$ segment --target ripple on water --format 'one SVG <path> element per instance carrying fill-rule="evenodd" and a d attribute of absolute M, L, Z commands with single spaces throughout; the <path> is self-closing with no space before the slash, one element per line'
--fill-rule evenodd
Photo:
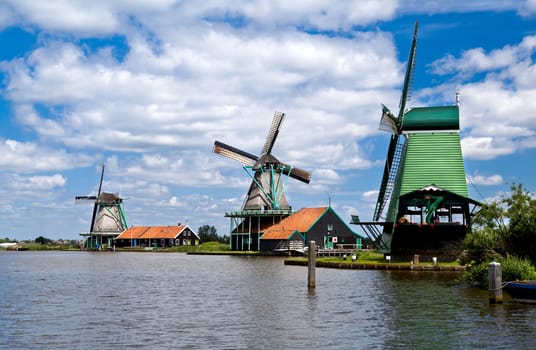
<path fill-rule="evenodd" d="M 321 348 L 325 349 L 492 348 L 533 348 L 536 329 L 536 307 L 510 303 L 492 306 L 487 303 L 487 291 L 447 286 L 455 276 L 448 273 L 317 269 L 317 288 L 310 290 L 306 287 L 307 268 L 295 266 L 285 266 L 280 258 L 214 256 L 157 253 L 17 252 L 0 254 L 0 348 L 110 349 L 131 348 L 167 349 L 171 348 L 260 349 Z M 501 343 L 496 342 L 497 334 L 501 334 Z"/>

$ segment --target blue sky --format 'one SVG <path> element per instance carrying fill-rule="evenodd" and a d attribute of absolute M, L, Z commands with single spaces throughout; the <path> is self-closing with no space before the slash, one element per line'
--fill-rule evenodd
<path fill-rule="evenodd" d="M 195 230 L 202 225 L 215 225 L 219 234 L 228 234 L 229 224 L 223 213 L 240 209 L 251 180 L 239 164 L 211 152 L 215 139 L 257 155 L 261 149 L 275 110 L 288 114 L 272 152 L 282 161 L 313 172 L 309 186 L 288 178 L 286 186 L 287 199 L 295 209 L 331 204 L 344 220 L 354 213 L 365 219 L 372 217 L 389 136 L 378 129 L 382 103 L 396 110 L 415 20 L 419 21 L 416 78 L 410 107 L 454 104 L 459 91 L 462 144 L 470 196 L 481 201 L 497 198 L 509 190 L 511 182 L 522 183 L 529 191 L 536 192 L 535 168 L 536 150 L 536 1 L 344 1 L 303 1 L 296 4 L 283 1 L 174 1 L 59 1 L 3 0 L 0 9 L 0 237 L 29 240 L 39 236 L 75 239 L 89 228 L 91 206 L 74 205 L 74 196 L 96 194 L 101 163 L 106 164 L 103 190 L 123 195 L 128 225 L 172 225 L 186 222 Z"/>

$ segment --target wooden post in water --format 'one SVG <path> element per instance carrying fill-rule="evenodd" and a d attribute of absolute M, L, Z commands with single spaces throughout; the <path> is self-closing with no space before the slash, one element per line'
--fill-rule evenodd
<path fill-rule="evenodd" d="M 489 296 L 489 303 L 493 304 L 503 303 L 502 283 L 502 276 L 501 267 L 500 263 L 496 262 L 490 262 L 489 265 L 488 275 L 489 281 L 489 286 L 488 290 Z"/>
<path fill-rule="evenodd" d="M 315 288 L 316 286 L 316 246 L 315 241 L 309 241 L 308 248 L 308 288 Z"/>

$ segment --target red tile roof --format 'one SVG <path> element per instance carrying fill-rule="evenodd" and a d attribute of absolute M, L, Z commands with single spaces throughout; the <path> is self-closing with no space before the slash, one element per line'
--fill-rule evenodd
<path fill-rule="evenodd" d="M 271 239 L 276 240 L 287 239 L 291 236 L 293 232 L 298 231 L 301 233 L 307 232 L 316 221 L 327 211 L 328 207 L 320 207 L 318 208 L 303 208 L 290 216 L 283 219 L 279 223 L 268 228 L 262 236 L 261 239 Z"/>
<path fill-rule="evenodd" d="M 132 227 L 126 230 L 115 239 L 174 239 L 188 227 L 185 225 L 180 225 L 178 226 L 140 226 Z"/>

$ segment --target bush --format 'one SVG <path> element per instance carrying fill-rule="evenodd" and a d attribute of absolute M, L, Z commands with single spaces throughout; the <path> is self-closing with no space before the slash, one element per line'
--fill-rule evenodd
<path fill-rule="evenodd" d="M 536 271 L 529 260 L 511 256 L 505 258 L 503 257 L 496 259 L 501 265 L 502 278 L 503 282 L 510 281 L 535 279 Z M 489 262 L 479 262 L 481 263 L 469 264 L 463 277 L 465 282 L 483 287 L 488 285 L 488 274 Z"/>
<path fill-rule="evenodd" d="M 512 256 L 511 257 L 500 259 L 499 261 L 501 264 L 502 278 L 504 282 L 508 281 L 521 280 L 528 280 L 533 278 L 535 273 L 535 268 L 528 259 L 523 259 Z"/>
<path fill-rule="evenodd" d="M 487 285 L 488 281 L 488 267 L 489 263 L 485 262 L 480 263 L 468 264 L 466 270 L 463 275 L 463 280 L 467 283 L 472 285 L 483 286 Z"/>

